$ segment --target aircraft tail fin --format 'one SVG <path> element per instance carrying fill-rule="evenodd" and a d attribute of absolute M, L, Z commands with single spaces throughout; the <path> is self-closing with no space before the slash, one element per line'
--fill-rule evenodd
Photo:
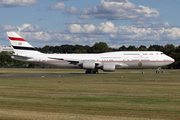
<path fill-rule="evenodd" d="M 29 52 L 34 52 L 32 53 L 37 52 L 39 51 L 35 51 L 37 50 L 32 46 L 25 40 L 15 32 L 7 32 L 8 37 L 14 50 L 15 54 L 21 54 Z"/>

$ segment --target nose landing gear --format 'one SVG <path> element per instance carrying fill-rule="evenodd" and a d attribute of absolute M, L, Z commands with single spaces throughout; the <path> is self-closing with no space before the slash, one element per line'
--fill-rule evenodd
<path fill-rule="evenodd" d="M 159 72 L 161 68 L 160 67 L 156 70 L 156 74 L 159 74 Z"/>
<path fill-rule="evenodd" d="M 156 71 L 156 74 L 159 74 L 161 69 L 162 68 L 158 68 Z M 165 73 L 165 71 L 162 71 L 162 73 Z"/>
<path fill-rule="evenodd" d="M 159 70 L 156 70 L 156 74 L 159 74 Z"/>

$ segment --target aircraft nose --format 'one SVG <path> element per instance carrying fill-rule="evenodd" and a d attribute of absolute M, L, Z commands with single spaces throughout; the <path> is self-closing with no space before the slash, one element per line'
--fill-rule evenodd
<path fill-rule="evenodd" d="M 170 57 L 170 61 L 173 63 L 176 61 L 174 59 Z"/>
<path fill-rule="evenodd" d="M 169 65 L 175 62 L 175 60 L 169 56 L 166 56 L 165 63 L 164 61 L 164 66 L 167 65 Z"/>

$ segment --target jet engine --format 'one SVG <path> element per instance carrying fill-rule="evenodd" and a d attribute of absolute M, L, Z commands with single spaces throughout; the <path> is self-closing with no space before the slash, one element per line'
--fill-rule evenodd
<path fill-rule="evenodd" d="M 83 68 L 86 69 L 95 69 L 95 63 L 91 61 L 84 61 L 82 65 Z"/>
<path fill-rule="evenodd" d="M 114 72 L 115 70 L 115 65 L 111 64 L 105 64 L 102 66 L 102 70 L 106 72 Z"/>

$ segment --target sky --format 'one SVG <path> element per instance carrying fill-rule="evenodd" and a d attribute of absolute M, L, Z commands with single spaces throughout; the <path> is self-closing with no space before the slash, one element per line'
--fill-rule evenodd
<path fill-rule="evenodd" d="M 180 8 L 180 0 L 0 0 L 0 46 L 9 46 L 10 44 L 6 32 L 12 31 L 16 32 L 33 46 L 36 47 L 42 47 L 46 45 L 55 46 L 59 46 L 64 44 L 77 45 L 75 44 L 83 45 L 87 45 L 91 46 L 98 42 L 106 42 L 109 47 L 118 48 L 124 45 L 126 46 L 133 45 L 137 47 L 141 45 L 149 46 L 152 45 L 161 45 L 172 44 L 176 46 L 180 46 L 180 18 L 179 14 Z"/>

